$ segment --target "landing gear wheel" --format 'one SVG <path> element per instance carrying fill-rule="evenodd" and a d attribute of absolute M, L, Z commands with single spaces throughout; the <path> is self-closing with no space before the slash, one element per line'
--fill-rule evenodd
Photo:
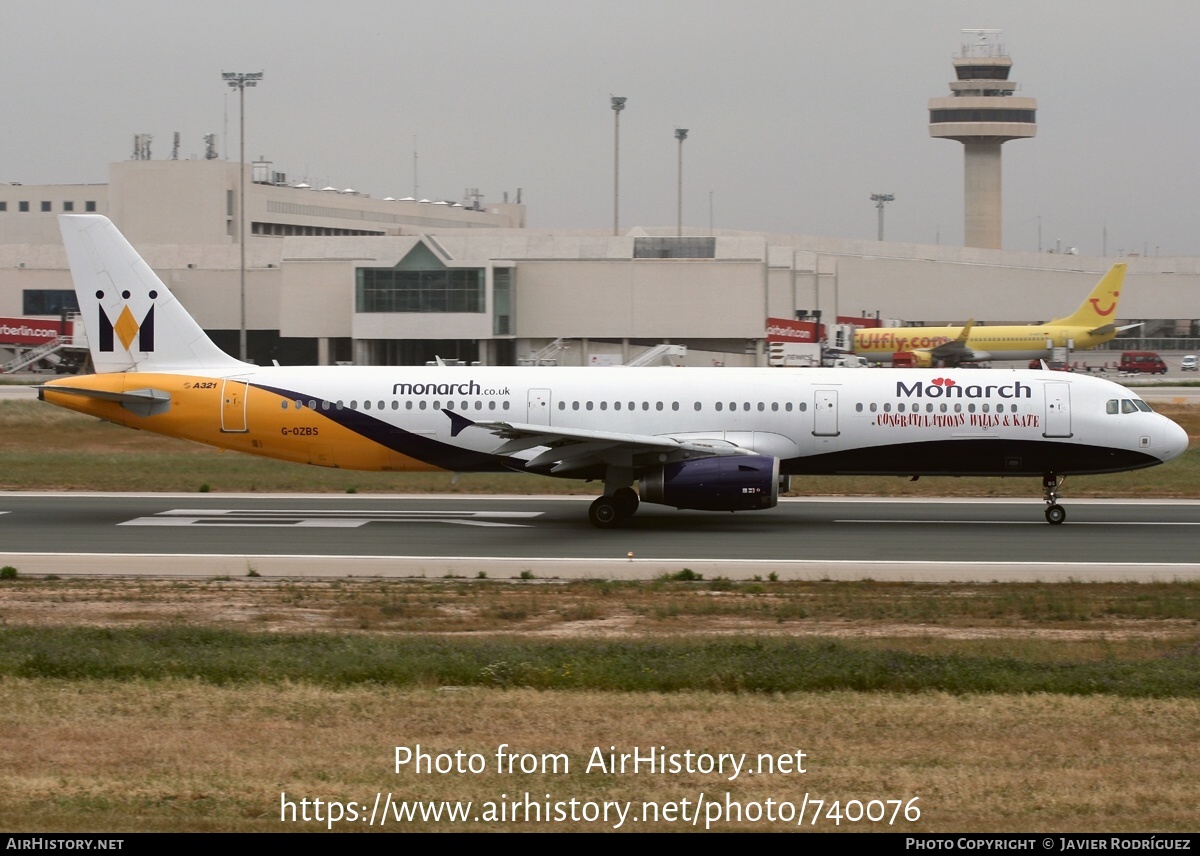
<path fill-rule="evenodd" d="M 640 504 L 640 499 L 636 491 L 630 487 L 624 487 L 616 490 L 612 495 L 612 499 L 617 505 L 619 512 L 621 518 L 627 518 L 633 515 L 637 510 Z"/>
<path fill-rule="evenodd" d="M 1062 477 L 1052 473 L 1045 473 L 1043 477 L 1043 492 L 1044 500 L 1047 504 L 1045 515 L 1047 522 L 1053 525 L 1058 525 L 1064 522 L 1066 518 L 1066 510 L 1058 504 L 1059 489 L 1063 481 Z"/>
<path fill-rule="evenodd" d="M 589 519 L 593 526 L 602 529 L 614 528 L 622 519 L 619 504 L 612 496 L 600 496 L 589 506 Z"/>

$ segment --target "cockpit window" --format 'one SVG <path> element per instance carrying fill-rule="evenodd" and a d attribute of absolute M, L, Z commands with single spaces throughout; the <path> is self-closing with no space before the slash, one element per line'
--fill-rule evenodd
<path fill-rule="evenodd" d="M 1106 402 L 1106 413 L 1111 415 L 1120 413 L 1127 414 L 1138 412 L 1153 412 L 1152 408 L 1144 401 L 1140 399 L 1122 399 L 1124 400 L 1111 399 Z"/>

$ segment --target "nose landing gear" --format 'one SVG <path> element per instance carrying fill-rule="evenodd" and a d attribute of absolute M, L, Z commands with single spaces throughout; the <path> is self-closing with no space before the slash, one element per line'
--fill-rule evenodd
<path fill-rule="evenodd" d="M 1043 476 L 1043 484 L 1044 500 L 1047 504 L 1045 515 L 1047 522 L 1053 525 L 1058 525 L 1064 522 L 1066 518 L 1066 511 L 1058 502 L 1058 490 L 1064 479 L 1053 473 L 1048 473 Z"/>

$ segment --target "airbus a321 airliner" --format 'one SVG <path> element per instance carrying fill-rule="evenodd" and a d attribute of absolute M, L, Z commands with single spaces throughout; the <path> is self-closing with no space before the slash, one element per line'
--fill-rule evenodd
<path fill-rule="evenodd" d="M 771 508 L 790 481 L 803 492 L 804 477 L 817 474 L 1026 476 L 1042 479 L 1047 521 L 1058 525 L 1066 516 L 1057 499 L 1061 479 L 1068 474 L 1117 472 L 1153 466 L 1179 456 L 1187 447 L 1187 433 L 1122 386 L 1102 379 L 1041 370 L 797 369 L 764 368 L 262 367 L 238 361 L 219 350 L 107 218 L 96 215 L 62 215 L 60 224 L 97 374 L 48 382 L 39 389 L 43 400 L 123 425 L 253 454 L 315 465 L 370 470 L 516 471 L 603 482 L 604 492 L 590 506 L 590 522 L 605 529 L 628 520 L 642 501 L 689 509 L 735 511 Z"/>

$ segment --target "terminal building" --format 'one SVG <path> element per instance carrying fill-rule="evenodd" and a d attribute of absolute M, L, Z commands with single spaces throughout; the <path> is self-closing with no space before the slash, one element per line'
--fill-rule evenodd
<path fill-rule="evenodd" d="M 797 235 L 663 228 L 581 231 L 527 228 L 525 203 L 380 198 L 344 189 L 291 184 L 266 162 L 245 166 L 246 320 L 249 360 L 287 364 L 421 364 L 438 358 L 484 364 L 603 365 L 628 362 L 654 345 L 683 345 L 688 365 L 768 365 L 768 330 L 797 319 L 852 320 L 871 327 L 894 318 L 910 324 L 1035 323 L 1072 312 L 1114 260 L 1110 258 Z M 239 164 L 209 160 L 132 160 L 111 165 L 108 184 L 52 185 L 0 184 L 0 328 L 51 326 L 77 307 L 56 218 L 62 213 L 97 213 L 109 216 L 217 343 L 236 355 L 240 329 Z M 1200 257 L 1130 257 L 1118 323 L 1144 322 L 1139 345 L 1165 350 L 1200 351 Z"/>

